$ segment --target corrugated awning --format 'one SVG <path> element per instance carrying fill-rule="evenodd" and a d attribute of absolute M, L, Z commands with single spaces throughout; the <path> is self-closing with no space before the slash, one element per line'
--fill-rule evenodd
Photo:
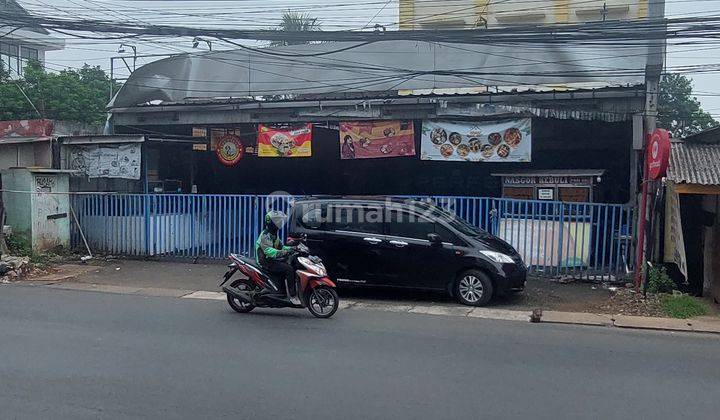
<path fill-rule="evenodd" d="M 679 141 L 672 143 L 670 162 L 667 178 L 676 183 L 680 183 L 706 185 L 720 185 L 720 144 L 710 144 Z"/>
<path fill-rule="evenodd" d="M 557 169 L 553 170 L 522 170 L 509 172 L 495 173 L 490 174 L 493 176 L 579 176 L 583 177 L 602 176 L 605 172 L 605 170 L 599 169 Z"/>
<path fill-rule="evenodd" d="M 51 140 L 54 138 L 51 136 L 42 136 L 40 137 L 12 137 L 0 138 L 0 145 L 4 145 L 17 144 L 27 143 L 46 142 Z"/>
<path fill-rule="evenodd" d="M 62 143 L 65 145 L 81 145 L 104 144 L 133 143 L 141 143 L 145 141 L 145 135 L 82 135 L 80 136 L 62 136 Z"/>

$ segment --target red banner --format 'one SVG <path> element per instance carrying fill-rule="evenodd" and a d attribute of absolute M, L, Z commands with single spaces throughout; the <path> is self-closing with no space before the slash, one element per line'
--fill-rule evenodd
<path fill-rule="evenodd" d="M 360 122 L 346 122 L 340 123 L 340 149 L 341 159 L 357 159 L 411 156 L 416 156 L 413 121 L 362 121 Z"/>
<path fill-rule="evenodd" d="M 0 138 L 23 137 L 42 137 L 51 135 L 53 133 L 54 125 L 53 120 L 13 120 L 11 121 L 0 121 Z"/>
<path fill-rule="evenodd" d="M 258 157 L 310 157 L 312 154 L 311 142 L 312 144 L 312 124 L 308 123 L 296 128 L 275 128 L 261 124 L 258 127 Z"/>

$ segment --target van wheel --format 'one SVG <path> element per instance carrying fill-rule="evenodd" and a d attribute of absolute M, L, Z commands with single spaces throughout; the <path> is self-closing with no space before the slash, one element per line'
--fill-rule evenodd
<path fill-rule="evenodd" d="M 489 302 L 493 294 L 493 287 L 492 283 L 486 274 L 478 270 L 467 270 L 459 276 L 455 284 L 455 295 L 461 304 L 473 306 L 484 306 Z"/>

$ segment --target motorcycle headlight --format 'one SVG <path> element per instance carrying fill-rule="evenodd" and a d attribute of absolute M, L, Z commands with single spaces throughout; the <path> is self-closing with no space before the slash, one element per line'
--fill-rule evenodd
<path fill-rule="evenodd" d="M 479 252 L 493 261 L 499 263 L 514 263 L 513 259 L 509 256 L 505 254 L 499 252 L 486 250 L 483 250 Z"/>

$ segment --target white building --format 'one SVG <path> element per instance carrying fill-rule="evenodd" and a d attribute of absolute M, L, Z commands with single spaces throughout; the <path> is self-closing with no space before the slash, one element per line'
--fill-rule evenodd
<path fill-rule="evenodd" d="M 37 27 L 20 27 L 12 25 L 14 16 L 27 16 L 28 12 L 14 0 L 0 0 L 0 61 L 4 69 L 9 71 L 11 77 L 16 78 L 21 76 L 26 65 L 29 60 L 37 60 L 41 63 L 45 63 L 45 52 L 64 48 L 64 40 L 52 36 L 45 29 Z"/>

